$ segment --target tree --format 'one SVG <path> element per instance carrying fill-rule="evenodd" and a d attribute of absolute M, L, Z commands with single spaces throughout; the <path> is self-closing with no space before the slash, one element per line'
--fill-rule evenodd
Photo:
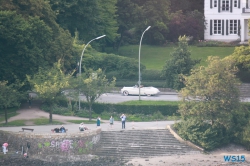
<path fill-rule="evenodd" d="M 134 34 L 132 29 L 134 29 L 139 25 L 142 12 L 141 7 L 140 7 L 132 0 L 118 0 L 116 5 L 117 7 L 117 19 L 119 27 L 118 30 L 119 35 L 119 39 L 117 39 L 116 47 L 117 51 L 121 45 L 124 41 L 124 37 L 126 37 L 127 35 L 128 39 L 127 40 L 131 39 L 132 40 L 134 39 L 132 38 Z M 130 42 L 131 44 L 131 41 Z"/>
<path fill-rule="evenodd" d="M 62 71 L 61 62 L 59 61 L 51 68 L 39 68 L 39 72 L 32 77 L 27 75 L 27 78 L 30 83 L 33 87 L 35 92 L 38 93 L 38 97 L 49 105 L 50 109 L 49 114 L 49 121 L 51 124 L 52 120 L 52 116 L 53 110 L 52 112 L 52 107 L 58 100 L 60 96 L 64 96 L 62 92 L 64 92 L 62 91 L 70 86 L 69 82 L 73 73 L 67 75 Z"/>
<path fill-rule="evenodd" d="M 250 44 L 247 46 L 242 46 L 236 47 L 232 55 L 230 55 L 236 62 L 236 64 L 239 69 L 237 76 L 242 80 L 240 81 L 246 82 L 250 82 L 250 50 Z"/>
<path fill-rule="evenodd" d="M 208 57 L 208 67 L 201 66 L 191 70 L 191 76 L 184 76 L 185 86 L 180 92 L 180 96 L 182 97 L 182 101 L 179 105 L 179 111 L 182 117 L 182 121 L 175 126 L 181 136 L 203 147 L 208 150 L 210 150 L 224 144 L 228 143 L 238 137 L 237 139 L 243 139 L 236 134 L 242 133 L 242 126 L 245 122 L 239 124 L 238 121 L 245 119 L 238 115 L 244 115 L 245 110 L 241 108 L 239 97 L 239 90 L 237 86 L 238 81 L 235 75 L 237 69 L 235 66 L 235 61 L 231 58 L 220 59 L 219 57 Z"/>
<path fill-rule="evenodd" d="M 73 41 L 69 33 L 58 26 L 55 20 L 56 18 L 55 14 L 51 9 L 49 4 L 43 0 L 22 0 L 18 1 L 10 0 L 2 0 L 0 3 L 0 54 L 3 55 L 0 61 L 1 64 L 0 69 L 0 80 L 6 80 L 10 83 L 14 83 L 16 79 L 23 81 L 26 79 L 26 74 L 31 75 L 38 71 L 38 66 L 51 66 L 60 59 L 61 59 L 64 69 L 68 71 L 71 66 L 71 58 L 73 53 L 72 42 Z"/>
<path fill-rule="evenodd" d="M 77 79 L 81 79 L 80 80 L 78 83 L 77 89 L 75 90 L 78 90 L 87 97 L 86 98 L 86 99 L 89 106 L 89 120 L 93 119 L 92 118 L 92 106 L 95 101 L 103 94 L 107 92 L 109 92 L 114 88 L 116 79 L 114 77 L 113 80 L 109 82 L 108 80 L 101 69 L 99 69 L 95 71 L 91 69 L 87 70 L 88 69 L 85 69 L 85 73 L 81 73 L 83 74 Z M 80 81 L 80 85 L 79 83 Z"/>
<path fill-rule="evenodd" d="M 187 37 L 185 36 L 181 37 L 179 37 L 179 41 L 178 46 L 170 55 L 171 55 L 171 59 L 168 60 L 163 68 L 162 73 L 162 77 L 166 78 L 166 86 L 174 89 L 179 90 L 184 87 L 184 85 L 182 81 L 181 74 L 185 75 L 189 75 L 189 74 L 191 70 L 196 64 L 200 62 L 200 60 L 192 60 L 190 56 L 191 56 L 191 52 L 189 51 L 188 46 Z"/>
<path fill-rule="evenodd" d="M 18 81 L 14 84 L 10 84 L 9 86 L 7 81 L 0 81 L 0 108 L 3 108 L 5 111 L 5 121 L 6 125 L 8 123 L 8 119 L 7 108 L 13 107 L 17 107 L 20 106 L 21 101 L 23 98 L 23 97 L 19 91 L 19 87 L 20 88 L 22 84 L 21 85 Z"/>
<path fill-rule="evenodd" d="M 79 32 L 79 39 L 86 42 L 98 36 L 106 34 L 108 36 L 104 39 L 107 43 L 113 41 L 117 35 L 117 31 L 118 27 L 116 17 L 116 7 L 115 5 L 118 0 L 73 0 L 69 1 L 61 0 L 50 0 L 49 2 L 52 8 L 57 14 L 57 21 L 59 25 L 65 29 L 69 30 L 72 36 L 73 36 L 76 30 Z M 94 46 L 96 42 L 102 42 L 97 40 L 94 44 Z"/>
<path fill-rule="evenodd" d="M 236 78 L 235 73 L 237 72 L 237 68 L 235 66 L 235 62 L 230 58 L 219 59 L 219 57 L 208 57 L 208 66 L 206 67 L 202 66 L 198 68 L 192 69 L 190 76 L 184 76 L 185 83 L 185 87 L 180 91 L 182 98 L 182 102 L 179 106 L 179 110 L 181 114 L 184 118 L 192 117 L 203 121 L 207 121 L 211 123 L 211 125 L 218 124 L 223 125 L 226 129 L 230 128 L 232 117 L 232 111 L 236 110 L 239 106 L 239 91 L 237 85 L 238 81 Z"/>

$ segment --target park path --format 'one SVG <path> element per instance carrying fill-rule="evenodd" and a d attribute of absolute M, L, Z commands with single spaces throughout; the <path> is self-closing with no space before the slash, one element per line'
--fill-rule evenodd
<path fill-rule="evenodd" d="M 30 109 L 28 103 L 23 103 L 20 108 L 21 109 L 17 110 L 18 115 L 15 116 L 8 119 L 8 123 L 9 122 L 17 120 L 26 120 L 25 125 L 34 125 L 32 120 L 34 119 L 43 118 L 49 118 L 49 113 L 44 111 L 40 109 L 41 103 L 42 105 L 41 101 L 34 101 L 33 100 L 32 105 Z M 61 124 L 73 124 L 67 121 L 69 120 L 88 120 L 88 118 L 84 118 L 72 116 L 65 116 L 53 114 L 53 115 L 52 119 L 58 121 L 63 123 Z M 4 123 L 3 121 L 2 123 Z"/>

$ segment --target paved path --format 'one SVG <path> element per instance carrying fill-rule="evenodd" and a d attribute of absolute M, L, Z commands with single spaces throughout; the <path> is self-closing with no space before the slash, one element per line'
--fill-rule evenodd
<path fill-rule="evenodd" d="M 19 114 L 16 116 L 9 118 L 8 121 L 9 122 L 17 120 L 27 120 L 26 122 L 26 126 L 12 127 L 0 127 L 0 130 L 17 132 L 21 131 L 21 127 L 33 128 L 35 133 L 44 133 L 51 132 L 51 128 L 52 129 L 56 127 L 60 127 L 60 125 L 50 125 L 36 126 L 31 122 L 33 121 L 30 120 L 44 117 L 45 118 L 49 118 L 49 113 L 46 112 L 39 109 L 39 107 L 41 103 L 37 101 L 34 101 L 31 108 L 29 108 L 27 103 L 21 106 L 20 110 L 17 111 Z M 166 128 L 167 125 L 172 124 L 175 122 L 173 121 L 156 121 L 152 122 L 126 122 L 126 130 L 141 129 L 162 129 Z M 67 116 L 57 115 L 53 114 L 53 120 L 55 120 L 63 123 L 65 127 L 68 131 L 70 133 L 79 132 L 79 124 L 74 124 L 66 121 L 71 120 L 88 120 L 88 118 L 83 118 L 71 116 Z M 108 120 L 102 120 L 101 127 L 103 131 L 112 130 L 122 130 L 121 127 L 121 122 L 119 121 L 115 121 L 111 129 L 111 127 Z M 96 124 L 84 124 L 90 129 L 94 129 L 97 127 Z M 27 132 L 31 132 L 29 131 L 24 131 Z"/>

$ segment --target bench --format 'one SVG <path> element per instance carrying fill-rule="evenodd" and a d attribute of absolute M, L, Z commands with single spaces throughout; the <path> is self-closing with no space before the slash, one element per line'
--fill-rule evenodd
<path fill-rule="evenodd" d="M 23 132 L 25 131 L 23 130 L 29 130 L 33 132 L 34 129 L 28 128 L 22 128 Z"/>
<path fill-rule="evenodd" d="M 55 133 L 55 130 L 53 129 L 50 130 L 52 131 L 50 132 Z M 68 130 L 69 129 L 65 129 L 67 133 Z M 61 133 L 60 129 L 58 133 Z"/>

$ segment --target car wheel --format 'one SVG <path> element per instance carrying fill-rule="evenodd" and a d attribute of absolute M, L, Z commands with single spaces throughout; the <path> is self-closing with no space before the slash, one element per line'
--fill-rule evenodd
<path fill-rule="evenodd" d="M 123 95 L 126 96 L 130 95 L 129 94 L 129 92 L 127 91 L 123 91 Z"/>

